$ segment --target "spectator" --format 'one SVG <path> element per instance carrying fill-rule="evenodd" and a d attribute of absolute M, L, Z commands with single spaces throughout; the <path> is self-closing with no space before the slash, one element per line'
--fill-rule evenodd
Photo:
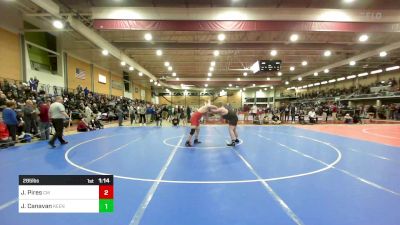
<path fill-rule="evenodd" d="M 11 138 L 14 143 L 16 142 L 16 138 L 17 128 L 18 123 L 17 116 L 16 112 L 14 111 L 16 104 L 15 106 L 15 102 L 11 101 L 9 101 L 6 103 L 6 107 L 3 111 L 3 121 L 6 125 L 9 132 L 9 134 Z"/>
<path fill-rule="evenodd" d="M 31 100 L 27 100 L 25 104 L 25 106 L 22 111 L 23 115 L 23 119 L 25 123 L 25 133 L 29 135 L 32 133 L 37 134 L 37 128 L 35 119 L 36 115 L 36 113 L 34 109 L 33 103 Z"/>
<path fill-rule="evenodd" d="M 119 126 L 122 126 L 123 124 L 124 116 L 123 112 L 122 107 L 121 105 L 118 105 L 116 111 L 118 119 Z"/>
<path fill-rule="evenodd" d="M 139 118 L 140 116 L 139 123 L 141 123 L 141 127 L 142 126 L 146 125 L 146 116 L 145 118 L 146 111 L 146 107 L 145 109 L 144 105 L 140 105 L 138 108 Z"/>
<path fill-rule="evenodd" d="M 351 117 L 349 113 L 347 113 L 344 117 L 344 123 L 347 124 L 351 124 L 353 122 L 353 118 Z"/>
<path fill-rule="evenodd" d="M 256 118 L 258 112 L 258 108 L 257 108 L 256 104 L 253 104 L 252 108 L 251 106 L 251 114 L 253 118 L 253 120 L 255 120 L 255 116 Z"/>
<path fill-rule="evenodd" d="M 151 106 L 148 104 L 147 105 L 145 113 L 146 121 L 148 123 L 152 122 L 151 121 L 151 115 L 153 114 L 153 110 Z"/>
<path fill-rule="evenodd" d="M 11 139 L 10 136 L 9 132 L 7 128 L 7 125 L 2 121 L 0 121 L 0 148 L 6 148 L 10 146 L 13 146 L 14 144 Z"/>
<path fill-rule="evenodd" d="M 49 140 L 50 129 L 49 112 L 50 102 L 49 100 L 45 100 L 47 101 L 41 104 L 40 103 L 39 115 L 40 121 L 39 125 L 40 133 L 41 140 Z"/>
<path fill-rule="evenodd" d="M 86 132 L 92 130 L 92 129 L 86 122 L 84 118 L 82 118 L 79 122 L 77 126 L 77 131 L 80 132 Z"/>
<path fill-rule="evenodd" d="M 136 109 L 132 106 L 134 105 L 130 105 L 128 108 L 129 115 L 130 119 L 130 123 L 132 126 L 133 122 L 134 120 L 136 124 L 136 115 L 135 117 L 136 113 Z"/>
<path fill-rule="evenodd" d="M 189 122 L 191 118 L 191 109 L 188 105 L 186 109 L 186 114 L 187 122 Z"/>
<path fill-rule="evenodd" d="M 309 118 L 309 122 L 312 124 L 318 123 L 317 122 L 317 117 L 314 109 L 311 109 L 308 114 Z"/>

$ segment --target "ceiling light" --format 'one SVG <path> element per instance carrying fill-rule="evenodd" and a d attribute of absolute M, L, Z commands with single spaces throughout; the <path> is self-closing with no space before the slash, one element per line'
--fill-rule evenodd
<path fill-rule="evenodd" d="M 363 77 L 368 75 L 370 73 L 366 72 L 364 73 L 362 73 L 358 74 L 358 77 Z"/>
<path fill-rule="evenodd" d="M 241 79 L 242 78 L 237 78 L 237 81 L 240 81 Z"/>
<path fill-rule="evenodd" d="M 290 71 L 294 71 L 295 69 L 294 65 L 293 67 L 292 65 L 290 68 Z"/>
<path fill-rule="evenodd" d="M 210 81 L 210 78 L 207 78 L 207 81 Z"/>
<path fill-rule="evenodd" d="M 270 89 L 274 89 L 273 85 L 272 87 L 271 85 Z"/>
<path fill-rule="evenodd" d="M 158 82 L 157 86 L 161 86 L 160 82 L 159 84 Z"/>
<path fill-rule="evenodd" d="M 153 38 L 151 33 L 146 33 L 144 36 L 145 40 L 147 41 L 151 41 Z"/>
<path fill-rule="evenodd" d="M 218 35 L 218 40 L 220 41 L 224 41 L 226 37 L 225 34 L 222 33 Z"/>
<path fill-rule="evenodd" d="M 315 85 L 313 86 L 319 86 L 321 84 L 318 82 L 313 84 Z"/>
<path fill-rule="evenodd" d="M 302 77 L 298 77 L 298 81 L 302 81 Z"/>
<path fill-rule="evenodd" d="M 359 41 L 362 42 L 366 42 L 369 38 L 369 36 L 365 34 L 363 34 L 359 37 Z"/>
<path fill-rule="evenodd" d="M 271 56 L 276 56 L 277 55 L 277 51 L 276 50 L 272 50 L 270 53 Z"/>
<path fill-rule="evenodd" d="M 270 81 L 271 80 L 270 77 L 265 78 L 268 80 L 266 81 Z"/>
<path fill-rule="evenodd" d="M 232 84 L 229 84 L 229 87 L 232 87 Z"/>
<path fill-rule="evenodd" d="M 336 82 L 336 79 L 333 79 L 329 80 L 329 83 L 332 83 Z"/>
<path fill-rule="evenodd" d="M 315 71 L 314 76 L 318 76 L 319 75 L 317 71 L 316 73 Z"/>
<path fill-rule="evenodd" d="M 253 87 L 257 86 L 255 85 L 257 84 L 253 84 Z"/>
<path fill-rule="evenodd" d="M 210 71 L 207 75 L 209 76 L 207 77 L 211 77 L 212 75 L 212 73 Z"/>
<path fill-rule="evenodd" d="M 176 77 L 176 81 L 179 81 L 180 80 L 179 77 Z"/>
<path fill-rule="evenodd" d="M 307 61 L 303 61 L 302 64 L 302 66 L 307 66 L 308 64 L 308 62 Z"/>
<path fill-rule="evenodd" d="M 172 75 L 174 77 L 178 76 L 177 75 L 176 72 L 173 72 Z"/>
<path fill-rule="evenodd" d="M 123 66 L 127 65 L 126 64 L 126 62 L 122 61 L 121 61 L 120 65 Z"/>
<path fill-rule="evenodd" d="M 166 67 L 170 66 L 170 64 L 167 60 L 165 63 L 164 61 L 164 66 Z"/>
<path fill-rule="evenodd" d="M 381 73 L 384 71 L 381 69 L 377 70 L 375 70 L 370 73 L 372 74 L 376 74 Z"/>
<path fill-rule="evenodd" d="M 153 82 L 152 78 L 151 80 L 150 78 L 150 82 Z"/>
<path fill-rule="evenodd" d="M 208 84 L 204 84 L 205 87 L 208 87 Z"/>
<path fill-rule="evenodd" d="M 62 21 L 58 20 L 54 20 L 53 23 L 52 23 L 55 28 L 59 29 L 63 29 L 64 27 L 64 23 Z"/>
<path fill-rule="evenodd" d="M 338 78 L 337 81 L 342 81 L 346 79 L 345 77 L 340 77 L 342 78 Z"/>
<path fill-rule="evenodd" d="M 354 2 L 354 0 L 343 0 L 344 3 L 350 3 Z"/>
<path fill-rule="evenodd" d="M 356 78 L 356 75 L 352 75 L 345 77 L 348 79 L 352 79 Z"/>
<path fill-rule="evenodd" d="M 328 82 L 327 81 L 323 81 L 322 80 L 321 85 L 327 84 Z"/>
<path fill-rule="evenodd" d="M 246 88 L 243 88 L 243 91 L 246 91 Z"/>
<path fill-rule="evenodd" d="M 141 72 L 138 73 L 139 76 L 143 76 L 143 73 Z"/>
<path fill-rule="evenodd" d="M 248 74 L 249 73 L 245 72 L 244 71 L 243 76 L 247 76 Z"/>
<path fill-rule="evenodd" d="M 173 69 L 170 65 L 168 68 L 168 71 L 172 71 Z"/>
<path fill-rule="evenodd" d="M 157 50 L 156 53 L 157 56 L 162 56 L 163 55 L 163 51 L 161 50 Z"/>
<path fill-rule="evenodd" d="M 211 71 L 214 71 L 214 67 L 210 67 L 209 70 L 209 71 L 213 72 Z"/>
<path fill-rule="evenodd" d="M 105 56 L 107 56 L 109 54 L 108 50 L 102 50 L 102 54 Z"/>
<path fill-rule="evenodd" d="M 267 88 L 264 88 L 265 91 L 267 91 Z"/>
<path fill-rule="evenodd" d="M 324 72 L 325 73 L 329 73 L 331 71 L 329 69 L 325 69 Z"/>
<path fill-rule="evenodd" d="M 133 71 L 134 69 L 134 67 L 130 66 L 129 69 L 129 71 Z"/>
<path fill-rule="evenodd" d="M 386 68 L 386 71 L 391 71 L 395 70 L 400 69 L 400 66 L 394 66 L 392 67 Z"/>
<path fill-rule="evenodd" d="M 285 81 L 285 85 L 288 85 L 289 83 L 289 81 Z"/>
<path fill-rule="evenodd" d="M 282 72 L 278 72 L 277 74 L 278 76 L 282 76 Z"/>
<path fill-rule="evenodd" d="M 324 56 L 327 57 L 331 56 L 332 52 L 329 50 L 327 50 L 324 52 Z"/>
<path fill-rule="evenodd" d="M 356 65 L 356 62 L 354 61 L 350 61 L 349 65 L 352 66 Z"/>
<path fill-rule="evenodd" d="M 219 50 L 215 50 L 213 53 L 215 57 L 216 55 L 216 57 L 220 55 L 220 54 Z"/>
<path fill-rule="evenodd" d="M 311 84 L 307 85 L 307 87 L 313 87 L 314 85 L 315 84 Z"/>
<path fill-rule="evenodd" d="M 155 80 L 154 85 L 157 85 L 159 83 L 156 81 Z"/>
<path fill-rule="evenodd" d="M 217 62 L 213 61 L 209 64 L 213 67 L 217 64 L 215 63 Z"/>
<path fill-rule="evenodd" d="M 290 41 L 293 42 L 294 42 L 298 41 L 299 37 L 299 35 L 297 34 L 292 34 L 290 37 Z"/>
<path fill-rule="evenodd" d="M 385 51 L 381 51 L 383 52 L 380 52 L 379 56 L 382 57 L 386 57 L 387 56 L 387 52 Z"/>

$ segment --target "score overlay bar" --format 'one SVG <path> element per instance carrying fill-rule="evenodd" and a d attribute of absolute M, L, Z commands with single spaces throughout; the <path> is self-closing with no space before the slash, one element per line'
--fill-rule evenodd
<path fill-rule="evenodd" d="M 19 175 L 19 212 L 22 213 L 108 213 L 113 212 L 114 205 L 113 200 L 114 196 L 113 185 L 113 175 Z"/>

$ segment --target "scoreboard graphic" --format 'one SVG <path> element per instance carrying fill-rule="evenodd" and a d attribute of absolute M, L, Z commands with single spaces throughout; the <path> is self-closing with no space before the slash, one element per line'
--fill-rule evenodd
<path fill-rule="evenodd" d="M 19 175 L 19 212 L 22 213 L 110 213 L 114 211 L 114 198 L 113 175 Z"/>

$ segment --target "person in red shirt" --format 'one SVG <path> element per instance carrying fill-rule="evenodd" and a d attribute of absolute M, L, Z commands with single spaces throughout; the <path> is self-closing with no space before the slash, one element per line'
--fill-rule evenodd
<path fill-rule="evenodd" d="M 77 127 L 77 131 L 80 132 L 86 132 L 92 130 L 86 122 L 84 118 L 82 118 L 79 122 Z"/>
<path fill-rule="evenodd" d="M 40 120 L 39 127 L 41 140 L 49 140 L 49 135 L 50 125 L 49 114 L 50 100 L 46 100 L 46 102 L 43 102 L 39 107 L 39 116 Z"/>
<path fill-rule="evenodd" d="M 14 145 L 14 142 L 12 142 L 10 137 L 9 136 L 9 132 L 6 124 L 2 121 L 0 123 L 0 148 L 6 148 Z"/>
<path fill-rule="evenodd" d="M 191 130 L 189 135 L 185 144 L 186 147 L 192 147 L 191 140 L 193 136 L 194 135 L 195 135 L 194 144 L 197 144 L 202 143 L 198 140 L 200 129 L 200 121 L 203 115 L 209 111 L 209 109 L 217 109 L 217 107 L 210 104 L 210 100 L 207 104 L 201 107 L 195 112 L 192 114 L 190 119 L 191 125 Z"/>

